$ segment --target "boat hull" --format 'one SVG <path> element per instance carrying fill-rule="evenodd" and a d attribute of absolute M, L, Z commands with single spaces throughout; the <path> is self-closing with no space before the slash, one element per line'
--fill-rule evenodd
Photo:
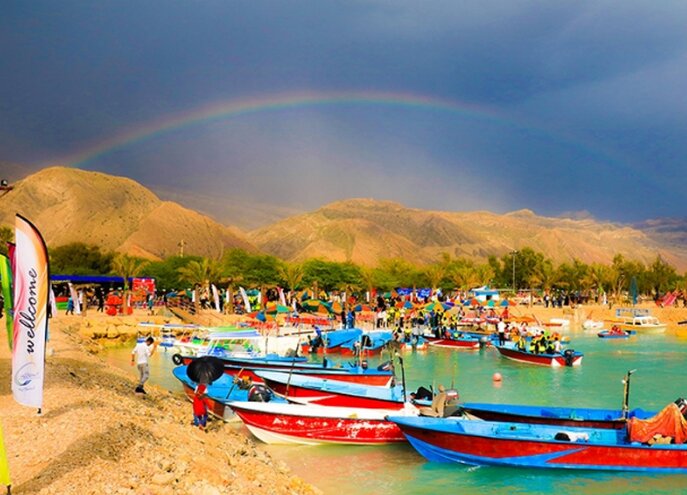
<path fill-rule="evenodd" d="M 666 324 L 652 325 L 636 325 L 620 323 L 616 325 L 622 330 L 640 334 L 658 334 L 665 333 L 667 326 Z"/>
<path fill-rule="evenodd" d="M 488 421 L 507 422 L 564 426 L 610 429 L 622 429 L 627 425 L 627 421 L 622 418 L 622 411 L 617 410 L 573 408 L 542 406 L 533 406 L 502 404 L 465 403 L 461 405 L 461 409 L 476 418 Z M 641 419 L 648 419 L 657 413 L 638 409 L 634 409 L 628 413 L 628 418 L 637 417 Z"/>
<path fill-rule="evenodd" d="M 374 411 L 375 414 L 362 414 L 359 410 L 347 408 L 326 408 L 289 404 L 271 408 L 269 404 L 232 404 L 233 408 L 252 434 L 265 443 L 276 444 L 298 444 L 315 445 L 328 444 L 373 445 L 406 442 L 405 437 L 396 424 L 385 420 L 385 416 L 393 411 Z"/>
<path fill-rule="evenodd" d="M 415 449 L 430 461 L 443 462 L 454 462 L 471 465 L 486 465 L 537 468 L 580 469 L 591 470 L 671 472 L 687 473 L 687 450 L 684 446 L 666 445 L 645 446 L 641 445 L 599 444 L 584 442 L 557 440 L 544 440 L 524 438 L 508 438 L 515 432 L 511 431 L 502 435 L 495 434 L 483 435 L 458 431 L 440 431 L 407 423 L 402 423 L 392 416 Z"/>
<path fill-rule="evenodd" d="M 456 349 L 463 350 L 478 350 L 480 347 L 480 343 L 478 340 L 468 339 L 428 339 L 430 345 L 436 347 L 440 347 Z"/>
<path fill-rule="evenodd" d="M 577 366 L 581 365 L 583 356 L 581 353 L 575 353 L 569 365 L 566 360 L 565 356 L 561 354 L 536 354 L 517 350 L 501 346 L 496 346 L 497 349 L 502 356 L 508 359 L 524 363 L 536 365 L 554 367 Z"/>

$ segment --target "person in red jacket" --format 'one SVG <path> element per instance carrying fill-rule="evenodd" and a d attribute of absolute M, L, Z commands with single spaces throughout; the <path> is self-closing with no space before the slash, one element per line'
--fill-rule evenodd
<path fill-rule="evenodd" d="M 205 430 L 207 423 L 209 401 L 206 395 L 207 388 L 205 384 L 200 384 L 196 387 L 193 399 L 193 413 L 194 417 L 193 424 L 198 427 L 201 431 Z"/>

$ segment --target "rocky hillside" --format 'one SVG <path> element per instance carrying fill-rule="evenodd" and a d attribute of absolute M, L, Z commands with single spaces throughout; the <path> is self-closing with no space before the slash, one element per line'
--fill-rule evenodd
<path fill-rule="evenodd" d="M 218 257 L 225 248 L 238 247 L 250 250 L 256 249 L 238 229 L 228 228 L 194 211 L 186 209 L 175 203 L 161 200 L 153 193 L 135 181 L 126 178 L 62 167 L 52 167 L 37 172 L 16 183 L 12 191 L 0 198 L 0 224 L 13 226 L 15 212 L 30 219 L 41 231 L 49 246 L 57 246 L 73 242 L 84 242 L 98 245 L 105 249 L 128 253 L 154 259 L 173 255 L 179 251 L 179 243 L 184 240 L 184 253 Z"/>
<path fill-rule="evenodd" d="M 445 252 L 454 257 L 466 257 L 483 260 L 489 255 L 501 255 L 513 249 L 529 247 L 542 252 L 557 262 L 567 261 L 575 257 L 589 263 L 594 262 L 610 263 L 614 255 L 619 253 L 629 258 L 649 263 L 660 255 L 679 270 L 687 270 L 687 246 L 660 242 L 639 229 L 624 225 L 600 222 L 590 219 L 572 219 L 539 217 L 527 209 L 502 215 L 482 211 L 470 212 L 429 211 L 409 208 L 397 203 L 367 199 L 351 199 L 330 204 L 310 213 L 295 216 L 249 233 L 249 239 L 261 250 L 288 260 L 302 260 L 313 256 L 340 261 L 350 260 L 365 265 L 374 265 L 382 258 L 400 257 L 418 263 L 432 263 Z"/>

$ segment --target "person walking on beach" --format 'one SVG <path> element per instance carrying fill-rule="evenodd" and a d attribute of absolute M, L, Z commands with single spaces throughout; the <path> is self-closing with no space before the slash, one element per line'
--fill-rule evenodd
<path fill-rule="evenodd" d="M 131 354 L 131 365 L 137 364 L 137 366 L 139 373 L 139 383 L 134 392 L 145 394 L 144 385 L 149 377 L 149 359 L 154 353 L 157 347 L 157 344 L 153 337 L 149 337 L 143 342 L 138 342 Z"/>
<path fill-rule="evenodd" d="M 68 299 L 67 306 L 66 315 L 70 315 L 68 314 L 74 315 L 74 302 L 71 296 Z"/>

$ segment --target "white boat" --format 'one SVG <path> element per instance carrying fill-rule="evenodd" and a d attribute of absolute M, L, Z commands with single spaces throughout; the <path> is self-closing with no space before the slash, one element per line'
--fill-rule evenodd
<path fill-rule="evenodd" d="M 613 325 L 624 331 L 634 331 L 639 334 L 662 333 L 667 329 L 667 324 L 660 322 L 657 317 L 651 315 L 649 309 L 631 308 L 618 308 L 616 311 L 616 318 L 610 321 Z"/>

